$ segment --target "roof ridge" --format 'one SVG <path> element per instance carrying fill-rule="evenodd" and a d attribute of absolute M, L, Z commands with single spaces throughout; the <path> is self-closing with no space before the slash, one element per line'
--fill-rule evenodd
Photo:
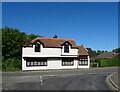
<path fill-rule="evenodd" d="M 61 40 L 74 40 L 72 39 L 66 39 L 54 38 L 44 38 L 38 37 L 34 39 L 50 39 Z"/>

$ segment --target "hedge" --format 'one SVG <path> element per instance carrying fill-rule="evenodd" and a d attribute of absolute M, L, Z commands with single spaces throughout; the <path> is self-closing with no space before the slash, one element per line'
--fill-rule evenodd
<path fill-rule="evenodd" d="M 111 58 L 107 59 L 95 59 L 95 62 L 98 62 L 100 67 L 109 67 L 116 66 L 120 66 L 120 59 L 118 58 Z"/>

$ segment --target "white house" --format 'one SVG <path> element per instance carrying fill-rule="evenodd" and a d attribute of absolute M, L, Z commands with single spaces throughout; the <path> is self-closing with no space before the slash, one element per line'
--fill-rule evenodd
<path fill-rule="evenodd" d="M 52 69 L 62 69 L 79 68 L 88 68 L 90 67 L 90 63 L 89 56 L 87 50 L 84 46 L 76 46 L 76 43 L 71 39 L 66 39 L 50 38 L 43 38 L 37 37 L 37 38 L 28 43 L 23 45 L 22 50 L 22 70 L 35 70 Z"/>

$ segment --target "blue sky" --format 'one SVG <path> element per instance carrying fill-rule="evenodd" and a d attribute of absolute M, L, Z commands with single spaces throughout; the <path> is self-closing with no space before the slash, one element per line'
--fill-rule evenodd
<path fill-rule="evenodd" d="M 16 28 L 20 30 L 22 32 L 24 32 L 28 34 L 34 34 L 43 36 L 48 38 L 52 38 L 55 34 L 59 37 L 57 38 L 68 39 L 74 39 L 77 45 L 84 45 L 85 47 L 89 47 L 93 49 L 94 50 L 106 50 L 110 51 L 118 47 L 118 9 L 117 2 L 95 2 L 60 2 L 55 3 L 51 2 L 48 3 L 44 2 L 22 2 L 14 3 L 16 2 L 12 2 L 6 3 L 8 2 L 3 2 L 2 5 L 3 5 L 2 9 L 3 9 L 2 14 L 3 18 L 3 27 L 7 26 L 11 28 Z"/>

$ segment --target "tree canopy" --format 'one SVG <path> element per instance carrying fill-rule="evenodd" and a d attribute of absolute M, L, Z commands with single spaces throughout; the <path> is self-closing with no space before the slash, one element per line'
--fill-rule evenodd
<path fill-rule="evenodd" d="M 54 35 L 53 38 L 58 38 L 58 36 L 56 35 Z"/>
<path fill-rule="evenodd" d="M 28 35 L 26 33 L 22 32 L 21 33 L 19 29 L 16 29 L 5 27 L 6 28 L 2 28 L 2 57 L 3 55 L 2 60 L 3 62 L 8 61 L 9 61 L 10 64 L 10 62 L 11 61 L 16 61 L 20 60 L 21 63 L 22 48 L 22 45 L 29 42 L 30 41 L 36 38 L 36 37 L 40 37 L 42 36 L 32 34 Z M 18 64 L 19 63 L 15 64 L 18 65 Z M 7 67 L 9 66 L 6 66 L 6 68 Z M 8 65 L 10 65 L 8 64 L 7 64 Z M 4 69 L 4 66 L 3 67 Z"/>
<path fill-rule="evenodd" d="M 4 53 L 2 53 L 4 57 L 4 58 L 19 57 L 20 59 L 22 51 L 21 49 L 23 44 L 24 44 L 36 38 L 36 37 L 40 37 L 42 36 L 32 34 L 28 35 L 26 33 L 22 32 L 21 32 L 17 29 L 16 29 L 5 27 L 6 28 L 2 28 L 2 52 Z"/>

